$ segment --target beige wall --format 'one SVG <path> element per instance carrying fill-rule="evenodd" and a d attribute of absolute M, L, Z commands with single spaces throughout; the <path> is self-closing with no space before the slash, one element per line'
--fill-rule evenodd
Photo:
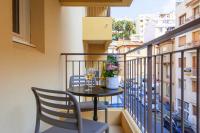
<path fill-rule="evenodd" d="M 74 9 L 70 8 L 65 9 L 61 9 L 58 0 L 45 0 L 45 53 L 39 52 L 36 48 L 32 48 L 27 46 L 18 44 L 14 44 L 11 39 L 12 37 L 12 25 L 11 23 L 12 13 L 11 9 L 12 5 L 12 0 L 1 0 L 0 9 L 0 77 L 0 110 L 1 108 L 0 117 L 0 128 L 2 133 L 33 133 L 34 129 L 35 119 L 35 99 L 29 87 L 33 86 L 54 89 L 62 89 L 64 84 L 63 81 L 63 64 L 60 55 L 61 52 L 75 52 L 77 51 L 82 52 L 82 47 L 78 51 L 78 46 L 82 46 L 82 36 L 81 35 L 82 23 L 81 21 L 83 16 L 82 8 L 78 8 Z M 63 39 L 61 33 L 65 33 L 65 39 Z M 66 23 L 62 24 L 60 21 L 64 19 Z M 61 15 L 63 17 L 61 20 Z"/>

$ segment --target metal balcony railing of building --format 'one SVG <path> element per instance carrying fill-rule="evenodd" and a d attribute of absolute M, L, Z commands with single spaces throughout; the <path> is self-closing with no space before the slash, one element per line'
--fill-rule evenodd
<path fill-rule="evenodd" d="M 104 70 L 106 66 L 105 65 L 107 60 L 106 60 L 108 55 L 112 55 L 114 54 L 100 53 L 64 53 L 61 55 L 65 55 L 66 65 L 66 89 L 72 86 L 71 84 L 71 80 L 70 79 L 75 76 L 78 77 L 83 78 L 85 79 L 81 81 L 82 80 L 78 80 L 77 82 L 77 85 L 86 85 L 86 78 L 84 78 L 86 76 L 87 70 L 92 69 L 95 71 L 94 82 L 95 85 L 101 85 L 105 84 L 105 80 L 104 80 L 102 75 Z M 110 107 L 114 107 L 119 108 L 119 107 L 123 108 L 124 106 L 124 94 L 120 95 L 107 97 L 101 97 L 97 100 L 102 101 Z M 121 72 L 122 73 L 120 77 L 120 78 L 124 79 L 125 77 L 123 70 L 126 70 L 123 68 L 124 64 L 124 54 L 115 54 L 113 55 L 118 56 L 118 62 L 120 66 Z M 88 97 L 78 97 L 79 101 L 88 101 L 92 99 Z M 122 82 L 120 82 L 120 86 L 123 87 L 124 87 L 124 83 Z"/>
<path fill-rule="evenodd" d="M 121 80 L 121 87 L 125 90 L 123 95 L 110 98 L 98 99 L 105 101 L 112 107 L 116 106 L 118 107 L 122 107 L 126 108 L 141 130 L 141 132 L 156 133 L 163 133 L 168 132 L 172 133 L 176 132 L 183 133 L 185 132 L 190 133 L 200 133 L 200 83 L 199 73 L 200 61 L 200 45 L 179 50 L 174 50 L 163 53 L 154 53 L 155 47 L 164 42 L 173 39 L 178 36 L 192 31 L 200 27 L 200 18 L 197 19 L 169 32 L 168 33 L 126 53 L 117 54 L 111 53 L 62 53 L 61 55 L 65 57 L 66 65 L 66 88 L 69 88 L 69 79 L 71 75 L 83 75 L 85 71 L 81 68 L 86 68 L 90 66 L 96 68 L 97 72 L 96 76 L 97 80 L 97 84 L 100 84 L 103 62 L 106 62 L 107 55 L 115 55 L 119 57 L 119 61 L 121 73 L 120 72 Z M 191 67 L 192 63 L 185 63 L 185 57 L 192 60 L 192 56 L 196 56 L 195 61 L 196 67 L 196 79 L 188 77 L 185 73 L 185 68 Z M 164 57 L 169 56 L 169 61 L 168 65 L 164 65 Z M 137 56 L 138 50 L 145 51 L 141 56 Z M 168 75 L 168 83 L 164 82 L 166 77 L 165 74 Z M 79 98 L 80 101 L 85 99 Z M 196 89 L 196 92 L 191 91 Z M 191 82 L 195 80 L 197 82 Z M 159 63 L 157 63 L 159 59 Z"/>

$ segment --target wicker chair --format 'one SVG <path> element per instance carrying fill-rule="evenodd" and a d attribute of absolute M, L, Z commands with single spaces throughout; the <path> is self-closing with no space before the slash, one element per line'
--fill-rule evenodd
<path fill-rule="evenodd" d="M 85 76 L 81 75 L 73 75 L 75 76 L 71 76 L 70 79 L 69 87 L 72 88 L 78 86 L 84 86 L 86 85 L 86 81 Z M 92 111 L 94 110 L 94 105 L 93 101 L 87 101 L 85 102 L 79 102 L 81 112 Z M 105 121 L 107 124 L 107 111 L 108 113 L 107 106 L 106 107 L 105 102 L 98 102 L 97 106 L 98 110 L 105 110 Z M 96 85 L 96 81 L 94 80 L 92 80 L 92 84 L 95 85 Z"/>
<path fill-rule="evenodd" d="M 53 126 L 42 133 L 102 133 L 108 130 L 108 124 L 99 122 L 97 122 L 90 120 L 82 119 L 81 117 L 80 108 L 78 103 L 75 97 L 71 94 L 67 92 L 61 91 L 49 90 L 32 87 L 32 90 L 34 94 L 36 99 L 37 111 L 36 120 L 35 133 L 39 133 L 40 127 L 40 120 Z"/>

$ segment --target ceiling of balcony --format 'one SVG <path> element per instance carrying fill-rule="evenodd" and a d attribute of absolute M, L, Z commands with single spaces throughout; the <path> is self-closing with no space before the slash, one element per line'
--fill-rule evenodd
<path fill-rule="evenodd" d="M 133 0 L 59 0 L 63 6 L 130 6 Z"/>

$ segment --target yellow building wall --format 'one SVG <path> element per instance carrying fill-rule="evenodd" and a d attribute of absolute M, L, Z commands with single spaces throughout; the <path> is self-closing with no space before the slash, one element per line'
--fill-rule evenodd
<path fill-rule="evenodd" d="M 78 8 L 73 9 L 71 8 L 61 8 L 58 0 L 45 0 L 45 27 L 44 25 L 45 33 L 45 52 L 41 52 L 35 48 L 19 44 L 13 43 L 12 40 L 12 0 L 1 0 L 0 9 L 0 78 L 0 103 L 1 107 L 0 120 L 0 125 L 1 133 L 33 133 L 34 131 L 36 112 L 35 100 L 30 88 L 33 86 L 52 89 L 63 90 L 64 86 L 64 80 L 63 59 L 60 55 L 61 52 L 67 52 L 72 51 L 79 52 L 83 52 L 83 48 L 81 47 L 78 49 L 78 46 L 83 46 L 82 41 L 82 16 L 83 18 L 82 9 L 84 12 L 84 9 Z M 60 21 L 64 19 L 68 22 L 63 25 Z M 65 38 L 63 39 L 62 33 L 69 33 L 64 35 Z M 42 128 L 44 129 L 43 123 Z M 61 18 L 61 16 L 65 18 Z M 70 27 L 74 27 L 73 29 Z"/>
<path fill-rule="evenodd" d="M 110 17 L 83 17 L 83 40 L 88 40 L 93 41 L 91 40 L 98 41 L 102 40 L 106 41 L 104 40 L 110 40 L 111 42 L 112 38 L 112 18 Z"/>

